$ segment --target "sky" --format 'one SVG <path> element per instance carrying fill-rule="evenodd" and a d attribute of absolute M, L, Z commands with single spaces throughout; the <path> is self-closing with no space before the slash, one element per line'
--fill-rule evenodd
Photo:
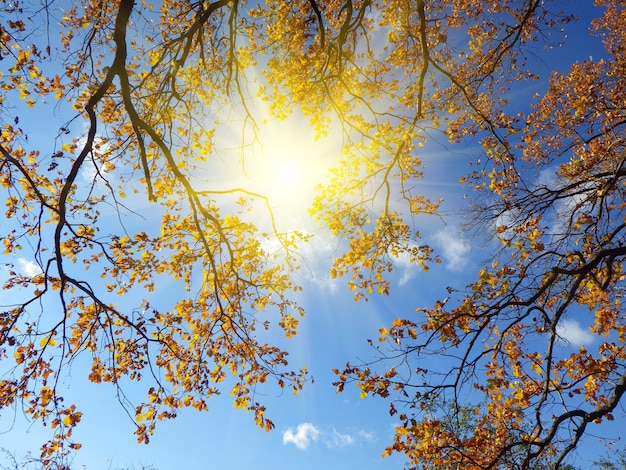
<path fill-rule="evenodd" d="M 427 195 L 445 197 L 440 216 L 425 217 L 417 222 L 424 237 L 440 254 L 443 262 L 426 273 L 402 260 L 398 260 L 391 294 L 356 303 L 342 279 L 334 280 L 328 275 L 327 263 L 339 249 L 326 233 L 320 233 L 302 250 L 307 266 L 299 275 L 304 287 L 299 299 L 308 314 L 300 321 L 299 334 L 288 340 L 276 333 L 275 341 L 289 350 L 292 367 L 306 365 L 315 380 L 297 395 L 269 391 L 259 399 L 267 406 L 267 415 L 277 426 L 269 434 L 256 427 L 251 415 L 234 408 L 229 393 L 209 400 L 209 412 L 202 413 L 183 409 L 176 420 L 159 423 L 149 445 L 136 444 L 133 423 L 118 402 L 112 386 L 87 383 L 79 361 L 61 384 L 67 396 L 84 414 L 74 436 L 84 446 L 75 457 L 73 468 L 104 469 L 108 470 L 149 467 L 160 470 L 189 469 L 258 469 L 295 468 L 299 470 L 320 469 L 398 469 L 406 462 L 402 456 L 382 457 L 383 449 L 392 442 L 395 419 L 389 416 L 387 402 L 376 398 L 361 399 L 357 390 L 349 386 L 340 395 L 334 391 L 332 368 L 340 368 L 348 361 L 370 360 L 375 356 L 365 339 L 376 339 L 380 328 L 389 324 L 393 318 L 410 315 L 418 306 L 427 306 L 444 295 L 446 285 L 462 287 L 472 281 L 472 275 L 489 257 L 488 241 L 470 238 L 461 228 L 466 191 L 456 183 L 478 150 L 471 147 L 448 149 L 442 136 L 439 143 L 431 143 L 424 149 L 425 179 L 419 183 Z M 322 177 L 320 162 L 337 148 L 332 135 L 326 140 L 315 142 L 304 121 L 296 115 L 285 122 L 263 126 L 261 137 L 282 162 L 272 179 L 251 163 L 250 179 L 264 192 L 272 192 L 275 208 L 286 224 L 313 230 L 304 219 L 306 200 L 312 196 L 311 181 Z M 545 65 L 544 74 L 555 67 L 565 71 L 568 64 L 596 53 L 598 43 L 589 39 L 587 32 L 591 1 L 563 2 L 564 8 L 580 8 L 582 20 L 568 32 L 567 46 L 557 51 L 538 51 L 538 60 Z M 5 411 L 0 417 L 0 446 L 20 457 L 30 451 L 36 455 L 38 446 L 49 437 L 49 430 L 36 423 L 25 422 L 18 409 L 13 416 Z M 560 334 L 570 342 L 561 347 L 575 347 L 595 341 L 587 326 L 575 318 L 566 320 Z M 28 258 L 18 257 L 12 262 L 25 273 L 33 273 L 36 268 Z M 520 90 L 519 107 L 526 107 L 532 90 Z M 583 448 L 578 455 L 581 462 L 598 457 Z M 172 295 L 162 285 L 157 291 L 156 297 Z M 291 165 L 294 153 L 305 164 Z M 538 91 L 546 87 L 544 81 L 536 85 Z M 3 292 L 0 303 L 8 302 Z M 31 144 L 38 136 L 31 135 Z"/>

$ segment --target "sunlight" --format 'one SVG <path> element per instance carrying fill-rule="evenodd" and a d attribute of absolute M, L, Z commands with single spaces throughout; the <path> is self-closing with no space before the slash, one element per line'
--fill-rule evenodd
<path fill-rule="evenodd" d="M 257 138 L 246 155 L 243 168 L 248 179 L 248 186 L 253 187 L 255 191 L 267 197 L 273 212 L 283 229 L 301 229 L 308 226 L 308 209 L 313 200 L 315 187 L 325 180 L 329 168 L 337 163 L 341 147 L 341 136 L 335 135 L 317 139 L 306 117 L 295 113 L 283 120 L 265 120 L 259 124 L 255 134 Z M 283 223 L 291 225 L 286 228 Z"/>
<path fill-rule="evenodd" d="M 247 78 L 251 92 L 241 99 L 245 99 L 245 106 L 235 99 L 220 108 L 207 124 L 207 130 L 214 131 L 215 138 L 213 145 L 218 151 L 196 175 L 203 190 L 219 193 L 220 204 L 224 207 L 243 196 L 254 207 L 249 216 L 260 230 L 268 230 L 272 217 L 278 232 L 309 231 L 318 226 L 310 218 L 308 210 L 312 204 L 316 193 L 315 188 L 329 180 L 329 169 L 338 165 L 341 158 L 343 139 L 342 127 L 329 125 L 326 135 L 319 137 L 311 124 L 311 117 L 304 115 L 295 105 L 283 120 L 273 117 L 267 102 L 258 97 L 253 85 L 262 79 L 260 72 L 251 69 Z M 259 195 L 266 199 L 255 199 L 250 193 Z"/>
<path fill-rule="evenodd" d="M 277 168 L 277 177 L 281 185 L 296 187 L 302 176 L 299 168 L 296 164 L 289 162 L 280 164 Z"/>
<path fill-rule="evenodd" d="M 255 172 L 250 176 L 254 181 L 268 191 L 269 195 L 277 199 L 276 203 L 282 203 L 285 197 L 302 197 L 297 193 L 306 193 L 318 182 L 314 179 L 321 177 L 320 171 L 314 167 L 313 162 L 319 159 L 320 155 L 322 142 L 316 141 L 305 125 L 300 125 L 294 121 L 286 120 L 266 123 L 260 128 L 258 145 L 255 149 L 255 157 L 252 166 Z"/>

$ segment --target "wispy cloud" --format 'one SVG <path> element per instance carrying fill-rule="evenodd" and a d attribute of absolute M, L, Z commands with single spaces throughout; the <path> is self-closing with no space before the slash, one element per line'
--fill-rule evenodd
<path fill-rule="evenodd" d="M 588 330 L 583 329 L 577 321 L 567 319 L 565 320 L 561 320 L 556 329 L 558 335 L 566 342 L 574 346 L 579 346 L 591 344 L 595 338 Z"/>
<path fill-rule="evenodd" d="M 42 272 L 39 266 L 34 262 L 20 257 L 18 259 L 18 263 L 21 270 L 26 276 L 33 277 L 41 273 Z"/>
<path fill-rule="evenodd" d="M 343 447 L 351 445 L 355 443 L 356 441 L 355 437 L 349 434 L 343 434 L 339 432 L 335 429 L 332 430 L 327 437 L 328 437 L 327 445 L 333 447 Z"/>
<path fill-rule="evenodd" d="M 302 450 L 307 449 L 312 441 L 317 441 L 319 437 L 320 433 L 319 429 L 310 423 L 303 423 L 298 425 L 295 432 L 294 432 L 293 428 L 288 428 L 283 434 L 283 444 L 293 443 L 298 448 Z"/>
<path fill-rule="evenodd" d="M 290 427 L 283 434 L 283 444 L 294 444 L 298 449 L 305 450 L 309 447 L 312 442 L 321 441 L 327 448 L 342 448 L 364 442 L 371 442 L 375 440 L 375 436 L 372 432 L 361 430 L 351 433 L 344 433 L 340 432 L 333 427 L 326 430 L 321 429 L 311 423 L 300 423 L 295 430 Z"/>
<path fill-rule="evenodd" d="M 336 245 L 336 243 L 329 235 L 322 232 L 315 235 L 309 238 L 308 242 L 302 244 L 299 248 L 303 263 L 303 267 L 299 275 L 304 277 L 306 281 L 311 282 L 324 289 L 329 293 L 336 293 L 341 282 L 332 278 L 329 269 L 332 264 L 333 259 L 337 257 L 340 251 Z M 301 233 L 310 234 L 307 230 L 300 230 Z"/>
<path fill-rule="evenodd" d="M 468 256 L 470 252 L 470 243 L 457 234 L 452 233 L 450 230 L 442 230 L 434 234 L 434 242 L 441 250 L 446 263 L 447 270 L 456 271 L 460 271 L 464 269 L 468 262 Z"/>
<path fill-rule="evenodd" d="M 403 252 L 393 259 L 394 265 L 400 270 L 401 276 L 399 281 L 399 285 L 402 286 L 412 279 L 419 270 L 418 264 L 411 260 L 410 256 L 407 252 Z"/>
<path fill-rule="evenodd" d="M 94 140 L 94 146 L 92 154 L 95 158 L 87 158 L 81 167 L 80 174 L 81 178 L 87 182 L 95 181 L 98 174 L 101 176 L 106 176 L 109 172 L 106 165 L 98 160 L 110 151 L 110 145 L 106 141 L 101 138 L 96 136 Z M 82 149 L 86 142 L 86 136 L 83 136 L 78 142 L 78 149 Z"/>

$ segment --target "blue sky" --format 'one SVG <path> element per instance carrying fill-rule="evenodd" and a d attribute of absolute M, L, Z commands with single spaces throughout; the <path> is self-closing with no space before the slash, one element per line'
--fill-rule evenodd
<path fill-rule="evenodd" d="M 383 449 L 392 442 L 394 419 L 388 415 L 388 403 L 376 398 L 360 399 L 353 386 L 340 395 L 334 391 L 332 368 L 341 368 L 347 361 L 370 360 L 374 354 L 365 339 L 376 339 L 379 329 L 396 317 L 410 315 L 417 306 L 426 306 L 442 296 L 447 285 L 462 287 L 471 282 L 473 273 L 488 259 L 490 253 L 488 241 L 468 238 L 461 230 L 466 189 L 458 187 L 457 178 L 467 171 L 467 163 L 480 151 L 474 147 L 448 148 L 444 136 L 434 136 L 439 143 L 430 144 L 424 149 L 425 179 L 416 183 L 428 196 L 445 198 L 440 217 L 423 217 L 416 222 L 425 239 L 438 251 L 443 262 L 425 273 L 401 260 L 397 261 L 392 292 L 389 297 L 371 297 L 368 302 L 354 302 L 344 279 L 331 280 L 327 270 L 329 261 L 339 250 L 338 244 L 322 231 L 303 250 L 307 266 L 299 275 L 304 288 L 299 298 L 308 315 L 301 320 L 298 336 L 287 341 L 276 332 L 269 332 L 271 339 L 289 350 L 293 368 L 307 365 L 315 381 L 297 395 L 262 389 L 260 399 L 268 408 L 267 414 L 277 427 L 268 434 L 255 426 L 251 415 L 234 409 L 227 388 L 224 396 L 211 399 L 206 414 L 183 410 L 176 420 L 160 423 L 149 446 L 135 444 L 134 425 L 118 402 L 112 386 L 87 383 L 79 360 L 61 383 L 68 401 L 74 403 L 85 413 L 74 437 L 84 445 L 74 460 L 74 468 L 113 469 L 152 465 L 161 470 L 186 469 L 274 469 L 278 468 L 317 469 L 398 469 L 405 462 L 401 455 L 382 459 Z M 332 134 L 327 141 L 312 145 L 310 136 L 299 139 L 299 149 L 289 140 L 288 151 L 316 164 L 295 169 L 306 176 L 291 173 L 282 183 L 259 176 L 251 182 L 268 191 L 274 191 L 275 210 L 288 227 L 314 231 L 314 226 L 303 218 L 305 203 L 312 193 L 308 188 L 311 179 L 323 178 L 323 174 L 315 174 L 324 155 L 329 156 L 335 146 Z M 0 419 L 0 446 L 20 456 L 29 451 L 36 455 L 38 446 L 49 437 L 49 430 L 36 423 L 25 423 L 18 409 L 13 416 L 5 410 Z M 597 52 L 598 42 L 588 38 L 586 20 L 568 30 L 568 47 L 548 52 L 537 49 L 540 74 L 557 67 L 563 69 L 574 60 L 582 60 Z M 269 129 L 262 137 L 272 145 L 272 141 L 285 141 L 284 136 L 303 133 L 303 121 L 296 118 Z M 563 333 L 573 347 L 594 341 L 585 326 L 572 317 Z M 512 105 L 527 108 L 529 95 L 546 87 L 544 80 L 531 89 L 521 90 Z M 585 19 L 593 10 L 589 2 L 562 2 L 564 8 L 578 8 Z M 8 260 L 26 274 L 35 268 L 28 256 Z M 52 135 L 64 119 L 54 109 L 49 108 Z M 25 129 L 42 116 L 24 113 L 23 121 Z M 47 137 L 44 129 L 40 134 L 30 134 L 31 144 Z M 166 286 L 160 286 L 155 297 L 171 295 Z M 127 390 L 130 398 L 142 393 L 131 385 Z M 0 304 L 10 303 L 6 293 L 1 293 Z M 579 454 L 581 461 L 592 455 L 583 449 Z M 221 178 L 229 178 L 227 168 Z M 289 153 L 279 158 L 289 160 Z M 250 172 L 259 175 L 261 168 Z"/>

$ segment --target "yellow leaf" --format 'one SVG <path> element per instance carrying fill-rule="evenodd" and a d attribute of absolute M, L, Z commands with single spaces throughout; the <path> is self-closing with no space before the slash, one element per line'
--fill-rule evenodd
<path fill-rule="evenodd" d="M 43 348 L 48 346 L 52 346 L 56 345 L 56 340 L 53 338 L 48 336 L 41 339 L 40 343 L 40 347 Z"/>

